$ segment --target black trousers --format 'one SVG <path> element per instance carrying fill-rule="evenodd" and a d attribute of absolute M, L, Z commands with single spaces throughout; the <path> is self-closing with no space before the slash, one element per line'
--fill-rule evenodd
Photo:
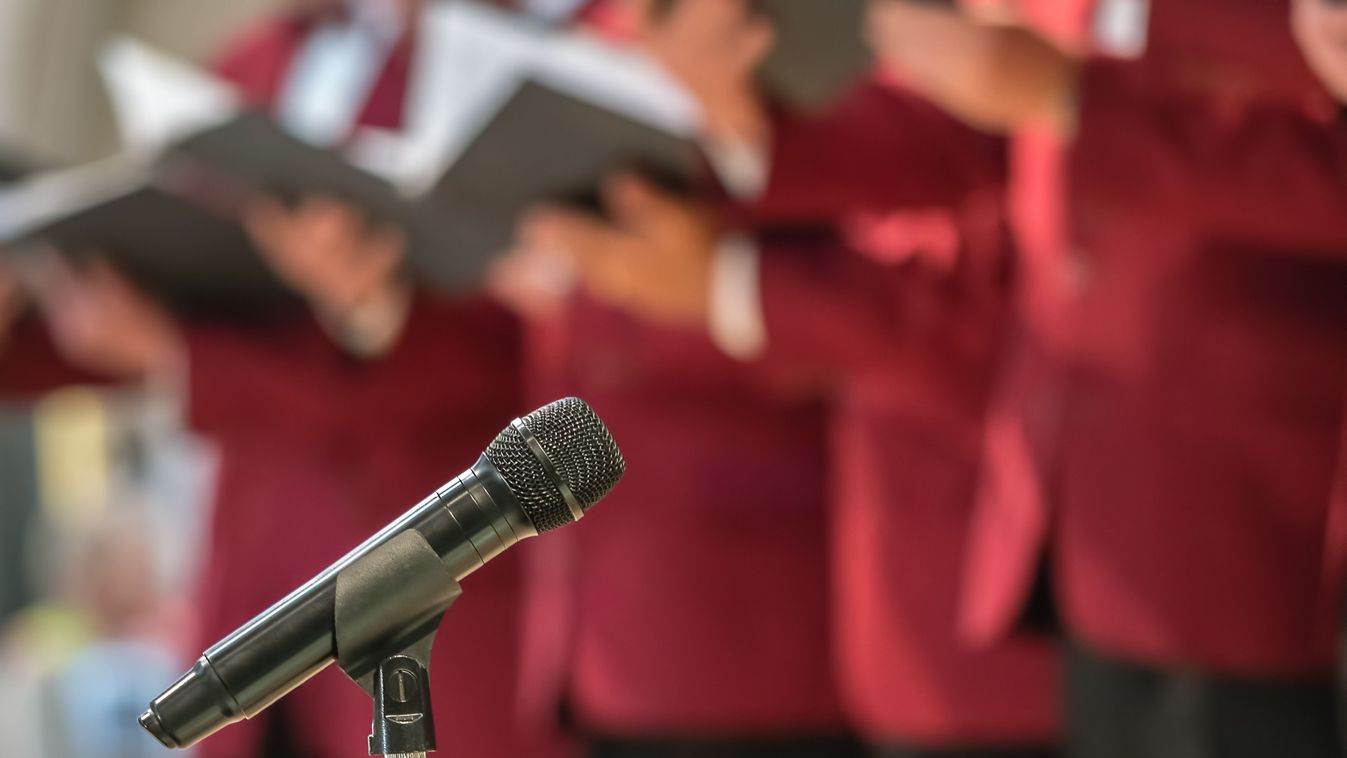
<path fill-rule="evenodd" d="M 1112 659 L 1073 644 L 1066 653 L 1066 690 L 1069 755 L 1073 758 L 1341 758 L 1344 754 L 1338 743 L 1333 682 L 1329 681 L 1287 682 L 1222 677 L 1148 667 Z"/>
<path fill-rule="evenodd" d="M 589 758 L 974 758 L 1062 758 L 1057 749 L 1011 748 L 947 749 L 943 750 L 900 747 L 866 748 L 851 740 L 840 738 L 811 738 L 807 739 L 785 740 L 694 741 L 686 740 L 596 740 L 590 745 Z"/>
<path fill-rule="evenodd" d="M 879 758 L 1062 758 L 1062 752 L 1055 748 L 1046 747 L 1040 748 L 997 748 L 993 747 L 954 749 L 932 749 L 891 747 L 877 750 L 874 754 Z"/>
<path fill-rule="evenodd" d="M 643 738 L 635 739 L 597 738 L 591 741 L 588 756 L 592 758 L 862 758 L 865 754 L 858 743 L 847 737 L 802 737 L 787 739 L 743 739 L 709 740 Z"/>

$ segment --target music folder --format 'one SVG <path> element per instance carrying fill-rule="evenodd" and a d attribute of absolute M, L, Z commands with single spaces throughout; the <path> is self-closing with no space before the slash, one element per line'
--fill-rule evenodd
<path fill-rule="evenodd" d="M 243 211 L 252 200 L 267 196 L 289 199 L 309 195 L 337 196 L 367 210 L 373 216 L 406 226 L 415 244 L 428 244 L 420 223 L 392 185 L 345 162 L 338 154 L 308 145 L 288 135 L 261 113 L 242 113 L 220 124 L 190 135 L 150 157 L 125 155 L 69 170 L 36 175 L 0 192 L 0 242 L 16 256 L 17 266 L 37 247 L 52 248 L 75 260 L 103 254 L 150 293 L 177 310 L 192 314 L 254 312 L 296 301 L 260 257 L 241 224 Z"/>
<path fill-rule="evenodd" d="M 28 243 L 46 242 L 74 259 L 101 253 L 155 296 L 183 313 L 210 315 L 254 311 L 294 301 L 260 257 L 240 224 L 241 214 L 250 200 L 270 196 L 287 200 L 316 195 L 338 198 L 364 210 L 375 221 L 399 226 L 408 237 L 408 269 L 415 278 L 439 290 L 461 290 L 477 283 L 493 255 L 507 251 L 518 216 L 538 202 L 575 202 L 593 206 L 597 185 L 608 172 L 619 169 L 639 170 L 670 186 L 687 186 L 695 163 L 695 150 L 686 140 L 537 83 L 526 81 L 485 126 L 428 192 L 410 199 L 385 180 L 350 164 L 336 152 L 313 147 L 288 135 L 262 114 L 246 113 L 175 143 L 149 162 L 127 157 L 40 176 L 0 192 L 0 240 L 21 256 Z"/>
<path fill-rule="evenodd" d="M 759 76 L 768 92 L 787 105 L 804 111 L 817 111 L 825 109 L 866 74 L 874 64 L 864 33 L 867 0 L 757 0 L 757 8 L 774 23 L 777 41 L 759 70 Z"/>
<path fill-rule="evenodd" d="M 418 203 L 443 219 L 448 246 L 467 261 L 483 261 L 509 248 L 517 221 L 530 208 L 541 203 L 563 203 L 601 212 L 597 189 L 605 177 L 615 171 L 635 171 L 667 189 L 684 192 L 691 187 L 697 163 L 696 147 L 686 139 L 534 81 L 527 81 L 520 87 Z"/>
<path fill-rule="evenodd" d="M 511 15 L 465 3 L 428 8 L 422 58 L 411 86 L 403 134 L 374 135 L 361 129 L 343 150 L 315 146 L 292 136 L 265 114 L 245 110 L 228 86 L 202 71 L 126 40 L 111 45 L 103 63 L 129 149 L 116 159 L 64 171 L 41 173 L 0 190 L 0 249 L 18 255 L 42 242 L 73 258 L 104 253 L 154 295 L 184 312 L 253 311 L 296 301 L 271 272 L 241 227 L 241 214 L 255 198 L 330 196 L 359 207 L 375 222 L 395 225 L 407 235 L 407 271 L 426 287 L 454 291 L 476 286 L 492 256 L 507 251 L 517 218 L 534 203 L 575 201 L 593 207 L 599 183 L 613 169 L 637 169 L 670 186 L 687 185 L 696 162 L 690 107 L 655 68 L 634 55 L 580 35 L 548 33 Z M 456 64 L 455 51 L 470 51 L 476 67 Z M 372 146 L 384 152 L 371 161 L 359 148 Z"/>
<path fill-rule="evenodd" d="M 777 102 L 792 109 L 809 112 L 824 110 L 866 74 L 873 65 L 873 57 L 864 33 L 867 0 L 752 0 L 752 9 L 771 21 L 775 31 L 775 43 L 756 73 L 764 89 Z M 657 12 L 669 13 L 680 0 L 657 0 Z"/>
<path fill-rule="evenodd" d="M 20 151 L 7 145 L 0 145 L 0 186 L 12 183 L 21 179 L 37 169 L 35 162 L 21 155 Z"/>
<path fill-rule="evenodd" d="M 55 251 L 77 264 L 94 255 L 104 256 L 153 296 L 176 310 L 191 314 L 220 315 L 230 312 L 246 312 L 288 300 L 290 295 L 258 257 L 242 228 L 236 223 L 181 196 L 158 180 L 149 168 L 121 159 L 111 159 L 92 165 L 49 174 L 22 183 L 18 189 L 0 192 L 0 241 L 21 279 L 32 255 Z"/>

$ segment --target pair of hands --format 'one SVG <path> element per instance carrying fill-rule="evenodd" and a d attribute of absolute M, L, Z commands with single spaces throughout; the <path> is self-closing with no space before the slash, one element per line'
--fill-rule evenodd
<path fill-rule="evenodd" d="M 578 283 L 597 301 L 663 325 L 698 328 L 704 326 L 707 316 L 712 260 L 720 231 L 709 213 L 696 204 L 669 195 L 632 176 L 614 176 L 602 190 L 607 220 L 569 209 L 548 207 L 536 209 L 518 225 L 515 249 L 494 267 L 488 286 L 496 297 L 524 315 L 546 317 L 555 311 L 566 294 L 567 284 Z M 639 45 L 685 86 L 702 108 L 706 137 L 727 144 L 764 144 L 770 129 L 766 109 L 757 86 L 757 70 L 775 42 L 771 22 L 754 12 L 747 0 L 625 0 Z"/>
<path fill-rule="evenodd" d="M 257 200 L 247 211 L 244 222 L 259 251 L 283 281 L 307 299 L 319 319 L 338 324 L 366 305 L 402 292 L 399 274 L 405 246 L 401 232 L 386 228 L 370 228 L 359 210 L 338 201 L 313 197 L 290 209 L 272 200 Z M 55 254 L 47 254 L 31 268 L 31 290 L 58 347 L 67 359 L 85 369 L 114 376 L 142 378 L 172 374 L 182 362 L 184 342 L 174 318 L 100 257 L 76 268 Z"/>
<path fill-rule="evenodd" d="M 1310 66 L 1338 102 L 1347 103 L 1347 5 L 1327 0 L 1295 0 L 1292 9 L 1292 24 L 1293 32 Z"/>
<path fill-rule="evenodd" d="M 489 280 L 489 289 L 500 300 L 524 315 L 548 317 L 558 308 L 565 293 L 554 285 L 565 270 L 597 301 L 664 326 L 702 328 L 707 321 L 713 261 L 721 231 L 713 216 L 699 205 L 668 194 L 635 177 L 623 175 L 610 179 L 601 191 L 608 220 L 574 209 L 551 207 L 536 208 L 519 225 L 516 248 L 495 267 Z"/>

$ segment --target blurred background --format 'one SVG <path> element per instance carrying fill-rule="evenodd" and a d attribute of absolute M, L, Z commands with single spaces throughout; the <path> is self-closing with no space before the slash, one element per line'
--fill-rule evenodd
<path fill-rule="evenodd" d="M 566 394 L 590 401 L 624 449 L 629 477 L 585 523 L 513 550 L 470 579 L 437 639 L 434 700 L 443 754 L 472 756 L 1026 758 L 1330 758 L 1341 755 L 1340 605 L 1347 541 L 1347 10 L 1332 0 L 499 0 L 0 0 L 0 736 L 0 756 L 138 758 L 166 751 L 135 720 L 204 650 L 468 466 L 508 420 Z M 369 699 L 331 669 L 263 714 L 190 748 L 205 758 L 364 756 Z"/>

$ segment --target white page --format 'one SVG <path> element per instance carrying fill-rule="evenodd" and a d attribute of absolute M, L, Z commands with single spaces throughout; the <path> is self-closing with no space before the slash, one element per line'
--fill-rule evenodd
<path fill-rule="evenodd" d="M 675 81 L 638 52 L 621 49 L 579 32 L 555 32 L 533 18 L 462 0 L 428 6 L 423 18 L 406 113 L 404 169 L 399 172 L 409 193 L 428 190 L 521 85 L 529 79 L 679 135 L 692 137 L 700 118 L 696 104 Z"/>
<path fill-rule="evenodd" d="M 226 121 L 241 109 L 241 98 L 232 86 L 194 65 L 156 50 L 130 36 L 120 36 L 106 45 L 99 59 L 100 73 L 112 100 L 113 108 L 125 148 L 140 155 L 153 153 L 190 134 Z"/>
<path fill-rule="evenodd" d="M 25 236 L 40 228 L 79 211 L 113 200 L 133 191 L 144 183 L 148 174 L 143 163 L 129 156 L 120 155 L 77 167 L 45 172 L 6 186 L 0 193 L 0 239 L 13 239 Z"/>
<path fill-rule="evenodd" d="M 123 36 L 108 44 L 100 58 L 100 71 L 110 92 L 126 151 L 149 160 L 175 142 L 228 121 L 244 109 L 243 98 L 232 85 L 187 62 L 162 53 L 132 38 Z M 357 129 L 350 144 L 343 149 L 354 165 L 392 180 L 397 178 L 395 170 L 404 163 L 401 157 L 404 151 L 400 135 L 392 132 L 362 127 Z"/>

